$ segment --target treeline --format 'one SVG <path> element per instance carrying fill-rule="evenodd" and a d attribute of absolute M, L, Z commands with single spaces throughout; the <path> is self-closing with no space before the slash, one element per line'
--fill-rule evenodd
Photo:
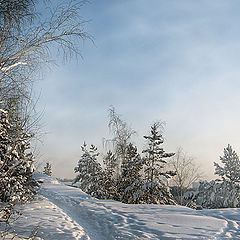
<path fill-rule="evenodd" d="M 162 134 L 162 122 L 156 122 L 151 126 L 149 135 L 144 136 L 147 148 L 139 151 L 130 138 L 136 132 L 128 126 L 127 123 L 122 120 L 113 107 L 109 108 L 110 116 L 109 126 L 113 132 L 113 138 L 107 141 L 112 143 L 112 149 L 107 152 L 103 158 L 102 165 L 99 160 L 100 154 L 95 146 L 91 144 L 89 148 L 85 142 L 81 148 L 83 153 L 74 170 L 77 174 L 73 184 L 77 184 L 83 191 L 99 199 L 113 199 L 124 203 L 143 204 L 178 204 L 196 209 L 209 208 L 225 208 L 240 207 L 240 161 L 238 156 L 229 144 L 224 150 L 224 154 L 220 159 L 222 166 L 215 162 L 215 173 L 219 178 L 210 182 L 201 180 L 204 175 L 200 170 L 198 166 L 194 163 L 194 159 L 188 156 L 180 148 L 176 153 L 166 153 L 162 147 L 164 140 Z M 192 187 L 193 182 L 199 186 L 194 189 Z"/>
<path fill-rule="evenodd" d="M 83 153 L 74 170 L 78 174 L 73 183 L 79 182 L 79 187 L 85 192 L 99 199 L 112 199 L 126 203 L 133 203 L 137 204 L 141 203 L 170 204 L 176 204 L 168 185 L 168 179 L 176 174 L 174 171 L 168 170 L 166 166 L 169 158 L 175 153 L 166 153 L 162 147 L 164 140 L 161 133 L 162 123 L 158 122 L 152 124 L 149 135 L 143 137 L 146 139 L 147 147 L 139 153 L 137 148 L 131 141 L 131 137 L 135 132 L 119 117 L 114 108 L 110 108 L 110 121 L 109 125 L 114 133 L 114 137 L 111 141 L 113 144 L 113 150 L 108 151 L 103 160 L 103 167 L 98 161 L 99 153 L 93 144 L 89 148 L 85 142 L 81 148 Z"/>

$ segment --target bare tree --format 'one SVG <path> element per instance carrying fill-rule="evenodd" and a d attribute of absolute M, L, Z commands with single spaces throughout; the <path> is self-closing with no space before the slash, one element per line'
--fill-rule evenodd
<path fill-rule="evenodd" d="M 186 191 L 192 187 L 192 183 L 193 183 L 199 180 L 203 177 L 203 173 L 200 171 L 200 167 L 196 164 L 194 158 L 190 156 L 183 152 L 182 148 L 178 148 L 177 152 L 175 154 L 171 159 L 169 162 L 169 167 L 174 170 L 176 174 L 171 180 L 171 185 L 173 185 L 176 189 L 176 199 L 180 205 L 184 205 L 184 195 Z"/>
<path fill-rule="evenodd" d="M 105 143 L 111 143 L 113 146 L 113 153 L 116 155 L 117 159 L 117 172 L 119 175 L 120 170 L 120 166 L 121 162 L 123 162 L 126 157 L 128 144 L 130 143 L 131 139 L 131 138 L 136 132 L 123 120 L 121 118 L 119 114 L 117 114 L 115 109 L 112 105 L 109 109 L 109 122 L 108 126 L 113 136 L 113 138 L 109 140 L 105 140 Z"/>
<path fill-rule="evenodd" d="M 39 63 L 48 61 L 49 60 L 51 44 L 56 44 L 58 48 L 58 51 L 62 51 L 65 58 L 70 57 L 74 54 L 80 54 L 79 45 L 78 46 L 79 40 L 85 39 L 90 37 L 84 31 L 84 22 L 79 15 L 80 7 L 87 1 L 66 1 L 66 3 L 58 6 L 54 9 L 49 9 L 49 14 L 44 16 L 44 21 L 37 17 L 37 12 L 35 8 L 35 0 L 24 0 L 14 1 L 10 0 L 6 1 L 0 0 L 0 19 L 1 23 L 0 44 L 0 68 L 1 74 L 0 83 L 5 78 L 10 78 L 13 82 L 18 70 L 35 68 Z"/>
<path fill-rule="evenodd" d="M 39 114 L 36 114 L 35 107 L 36 102 L 32 91 L 34 82 L 40 77 L 43 69 L 51 63 L 52 56 L 56 56 L 56 51 L 65 61 L 75 56 L 81 56 L 79 44 L 83 40 L 91 38 L 84 30 L 85 23 L 80 16 L 80 9 L 86 1 L 82 0 L 65 0 L 65 2 L 55 7 L 51 7 L 51 3 L 56 1 L 20 0 L 0 0 L 0 106 L 1 112 L 8 115 L 9 119 L 4 122 L 11 123 L 5 132 L 3 130 L 3 122 L 1 122 L 1 157 L 1 170 L 5 169 L 5 172 L 1 171 L 1 179 L 4 172 L 6 186 L 10 186 L 11 176 L 15 179 L 17 171 L 23 175 L 22 180 L 25 190 L 28 186 L 25 182 L 32 179 L 26 177 L 26 173 L 33 166 L 28 166 L 25 162 L 32 160 L 32 154 L 25 152 L 29 146 L 29 139 L 32 136 L 31 132 L 35 133 L 38 127 Z M 0 209 L 0 224 L 5 221 L 8 225 L 8 218 L 12 215 L 12 211 L 8 206 L 6 209 L 7 216 L 3 215 L 4 210 Z M 14 239 L 18 237 L 14 234 L 10 237 L 6 235 L 3 236 L 1 231 L 1 239 Z M 29 239 L 35 239 L 36 233 L 34 229 Z M 9 187 L 3 187 L 2 191 L 9 191 Z M 23 196 L 17 192 L 16 196 Z M 8 144 L 4 144 L 4 139 Z M 8 235 L 8 230 L 4 232 Z M 26 144 L 25 148 L 21 145 Z M 3 110 L 7 110 L 6 114 Z M 10 165 L 14 160 L 14 164 Z M 22 169 L 26 166 L 26 170 Z"/>
<path fill-rule="evenodd" d="M 51 62 L 51 54 L 57 52 L 66 60 L 72 57 L 81 55 L 79 44 L 81 41 L 90 37 L 84 30 L 85 23 L 80 16 L 80 9 L 86 1 L 66 1 L 54 8 L 50 6 L 51 1 L 40 1 L 42 12 L 35 6 L 40 2 L 36 0 L 20 0 L 16 1 L 10 0 L 0 0 L 0 102 L 0 108 L 7 109 L 15 113 L 14 117 L 26 127 L 36 123 L 38 117 L 32 118 L 31 114 L 33 109 L 29 110 L 35 104 L 32 104 L 32 87 L 35 79 L 39 77 L 36 73 L 40 73 L 41 67 Z"/>

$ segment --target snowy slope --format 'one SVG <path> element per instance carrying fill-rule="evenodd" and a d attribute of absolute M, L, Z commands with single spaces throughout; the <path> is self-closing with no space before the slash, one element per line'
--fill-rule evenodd
<path fill-rule="evenodd" d="M 92 239 L 90 240 L 133 239 L 158 239 L 162 240 L 169 239 L 240 239 L 240 233 L 238 232 L 240 221 L 240 209 L 207 210 L 197 211 L 185 207 L 177 206 L 155 205 L 128 205 L 113 201 L 101 201 L 93 198 L 76 188 L 70 187 L 63 184 L 52 178 L 38 174 L 35 178 L 42 179 L 43 183 L 41 187 L 39 199 L 32 203 L 22 207 L 23 216 L 16 223 L 15 227 L 17 231 L 29 229 L 29 232 L 36 224 L 40 227 L 38 235 L 41 239 L 51 240 Z"/>

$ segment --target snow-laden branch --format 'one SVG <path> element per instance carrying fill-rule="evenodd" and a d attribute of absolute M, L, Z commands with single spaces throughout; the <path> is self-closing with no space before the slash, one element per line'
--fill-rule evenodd
<path fill-rule="evenodd" d="M 11 65 L 7 67 L 4 67 L 0 68 L 0 71 L 5 71 L 5 72 L 10 70 L 19 65 L 27 65 L 27 63 L 25 62 L 18 62 L 16 63 Z"/>

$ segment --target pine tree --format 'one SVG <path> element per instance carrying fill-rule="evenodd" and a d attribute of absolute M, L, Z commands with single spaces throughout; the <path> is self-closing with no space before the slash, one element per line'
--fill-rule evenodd
<path fill-rule="evenodd" d="M 30 140 L 31 136 L 23 131 L 20 127 L 16 133 L 16 130 L 13 136 L 12 131 L 12 126 L 8 118 L 8 112 L 6 111 L 0 110 L 0 201 L 5 202 L 22 202 L 26 201 L 33 196 L 35 192 L 34 188 L 36 184 L 32 177 L 34 170 L 34 160 L 32 152 L 30 150 Z"/>
<path fill-rule="evenodd" d="M 239 158 L 237 154 L 232 148 L 229 144 L 228 144 L 227 148 L 224 148 L 224 153 L 223 157 L 220 157 L 220 161 L 223 163 L 223 167 L 218 164 L 219 163 L 214 162 L 215 170 L 215 174 L 216 174 L 222 177 L 222 180 L 228 180 L 233 183 L 235 183 L 240 182 L 240 162 Z"/>
<path fill-rule="evenodd" d="M 52 167 L 50 163 L 48 162 L 47 162 L 44 168 L 44 169 L 43 173 L 49 176 L 52 176 Z"/>
<path fill-rule="evenodd" d="M 174 155 L 174 153 L 166 153 L 160 146 L 164 141 L 161 133 L 159 133 L 159 129 L 161 125 L 158 121 L 151 126 L 151 132 L 150 136 L 143 136 L 148 142 L 148 148 L 142 152 L 147 154 L 144 160 L 146 165 L 145 170 L 145 185 L 143 186 L 142 193 L 146 203 L 167 204 L 175 204 L 173 198 L 167 185 L 167 180 L 171 177 L 175 175 L 175 172 L 171 171 L 164 171 L 165 164 L 167 163 L 165 159 L 170 157 Z"/>
<path fill-rule="evenodd" d="M 119 200 L 119 195 L 117 192 L 117 187 L 116 170 L 117 164 L 118 166 L 117 160 L 114 154 L 109 150 L 107 153 L 107 154 L 103 160 L 103 162 L 105 166 L 105 168 L 103 172 L 104 176 L 104 186 L 106 193 L 105 192 L 106 198 L 106 199 L 110 199 Z"/>
<path fill-rule="evenodd" d="M 90 146 L 90 150 L 87 149 L 87 146 L 85 142 L 82 147 L 81 146 L 83 153 L 80 160 L 78 161 L 78 165 L 74 170 L 79 173 L 76 177 L 73 183 L 80 182 L 80 187 L 83 191 L 92 196 L 98 198 L 103 199 L 107 198 L 105 196 L 106 192 L 104 188 L 104 181 L 103 172 L 100 164 L 97 160 L 99 153 L 97 152 L 97 148 L 93 145 Z"/>
<path fill-rule="evenodd" d="M 138 192 L 141 188 L 142 186 L 141 171 L 143 167 L 143 163 L 141 158 L 138 152 L 137 151 L 137 147 L 130 143 L 127 147 L 126 152 L 126 157 L 121 166 L 121 180 L 119 186 L 119 191 L 121 194 L 121 201 L 125 203 L 140 203 L 141 201 L 138 197 Z"/>
<path fill-rule="evenodd" d="M 215 170 L 215 174 L 220 175 L 221 179 L 214 180 L 210 182 L 204 181 L 200 183 L 199 190 L 199 195 L 201 198 L 201 203 L 204 208 L 229 208 L 240 207 L 240 184 L 239 186 L 240 178 L 240 161 L 238 156 L 236 152 L 232 148 L 228 143 L 228 147 L 224 149 L 224 153 L 223 157 L 220 157 L 220 161 L 224 164 L 221 167 L 218 163 L 214 162 Z"/>
<path fill-rule="evenodd" d="M 105 170 L 106 174 L 110 176 L 112 178 L 114 178 L 115 173 L 117 164 L 117 160 L 115 156 L 112 152 L 113 151 L 109 150 L 106 155 L 104 159 L 103 158 L 103 162 L 105 166 Z"/>

